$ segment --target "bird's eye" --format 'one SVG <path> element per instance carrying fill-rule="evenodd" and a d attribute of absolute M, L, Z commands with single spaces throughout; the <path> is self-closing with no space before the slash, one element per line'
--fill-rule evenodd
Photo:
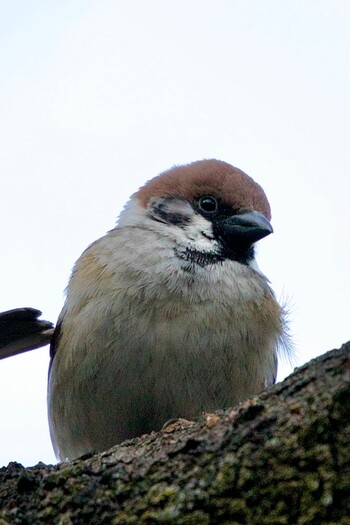
<path fill-rule="evenodd" d="M 212 214 L 213 213 L 217 212 L 218 208 L 218 202 L 216 198 L 212 196 L 203 196 L 198 199 L 198 205 L 200 210 L 206 213 Z"/>

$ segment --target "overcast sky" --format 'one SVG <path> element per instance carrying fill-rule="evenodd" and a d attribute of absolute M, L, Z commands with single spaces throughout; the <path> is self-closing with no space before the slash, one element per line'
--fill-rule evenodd
<path fill-rule="evenodd" d="M 29 305 L 43 310 L 45 318 L 55 321 L 63 304 L 65 288 L 73 263 L 87 245 L 112 227 L 128 196 L 151 177 L 173 165 L 205 158 L 219 158 L 242 168 L 264 187 L 272 206 L 275 234 L 259 242 L 258 261 L 279 297 L 287 298 L 291 310 L 290 323 L 297 351 L 296 366 L 332 348 L 338 347 L 349 338 L 349 276 L 350 32 L 350 3 L 346 0 L 97 0 L 24 1 L 0 2 L 0 142 L 1 290 L 0 311 Z M 49 348 L 45 348 L 0 362 L 0 466 L 14 459 L 27 465 L 55 461 L 50 442 L 46 416 L 46 386 Z M 280 370 L 280 379 L 292 370 L 286 364 Z"/>

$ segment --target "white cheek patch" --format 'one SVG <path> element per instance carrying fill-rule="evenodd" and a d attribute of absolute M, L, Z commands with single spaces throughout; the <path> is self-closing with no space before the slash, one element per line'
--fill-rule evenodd
<path fill-rule="evenodd" d="M 199 252 L 208 253 L 214 253 L 218 252 L 219 246 L 213 235 L 212 223 L 197 213 L 194 213 L 190 223 L 182 228 L 182 234 L 179 232 L 179 240 L 182 244 L 186 244 L 191 248 Z"/>
<path fill-rule="evenodd" d="M 190 203 L 183 199 L 170 197 L 165 197 L 163 198 L 159 198 L 150 202 L 148 207 L 148 211 L 153 218 L 166 224 L 182 227 L 190 223 L 195 213 Z"/>

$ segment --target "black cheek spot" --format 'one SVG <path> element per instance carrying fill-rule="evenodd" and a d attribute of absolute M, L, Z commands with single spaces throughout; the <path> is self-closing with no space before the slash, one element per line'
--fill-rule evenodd
<path fill-rule="evenodd" d="M 177 198 L 168 197 L 154 203 L 151 208 L 151 212 L 154 219 L 167 224 L 170 224 L 182 227 L 188 225 L 191 220 L 191 216 L 187 213 L 185 207 L 186 203 L 181 200 Z"/>

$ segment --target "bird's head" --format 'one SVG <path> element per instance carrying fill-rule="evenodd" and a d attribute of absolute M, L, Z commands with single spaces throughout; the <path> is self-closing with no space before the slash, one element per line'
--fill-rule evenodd
<path fill-rule="evenodd" d="M 189 263 L 205 267 L 228 259 L 247 265 L 254 259 L 254 243 L 272 233 L 270 206 L 263 189 L 250 177 L 240 170 L 224 162 L 216 160 L 202 160 L 187 165 L 174 167 L 150 180 L 134 194 L 120 217 L 118 227 L 131 226 L 156 230 L 173 242 L 174 252 L 177 257 Z"/>

